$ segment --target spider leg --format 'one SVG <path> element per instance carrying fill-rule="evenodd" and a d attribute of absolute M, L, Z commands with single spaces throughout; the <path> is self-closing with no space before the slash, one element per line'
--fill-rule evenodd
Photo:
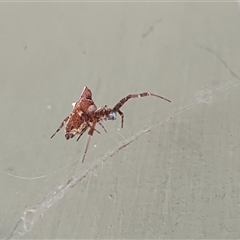
<path fill-rule="evenodd" d="M 121 128 L 123 128 L 124 117 L 124 113 L 122 111 L 118 110 L 118 112 L 121 117 Z"/>
<path fill-rule="evenodd" d="M 87 129 L 87 128 L 82 132 L 80 133 L 76 141 L 78 141 L 83 134 L 84 134 Z M 97 129 L 93 129 L 98 133 L 101 134 Z M 88 126 L 91 128 L 91 126 L 89 124 Z"/>
<path fill-rule="evenodd" d="M 83 132 L 79 135 L 79 136 L 76 141 L 78 141 L 85 131 Z"/>
<path fill-rule="evenodd" d="M 101 134 L 101 132 L 96 129 L 93 130 L 95 131 L 99 134 Z"/>
<path fill-rule="evenodd" d="M 104 130 L 107 134 L 107 131 L 104 126 L 101 122 L 99 122 L 99 126 L 100 124 L 101 126 Z"/>
<path fill-rule="evenodd" d="M 148 96 L 152 96 L 160 98 L 169 102 L 171 102 L 170 100 L 166 98 L 159 95 L 154 94 L 150 92 L 143 92 L 145 93 L 134 94 L 130 94 L 123 98 L 117 103 L 113 109 L 113 111 L 118 112 L 119 110 L 125 103 L 126 102 L 130 99 L 133 98 L 144 97 Z"/>
<path fill-rule="evenodd" d="M 87 144 L 85 148 L 84 154 L 82 159 L 82 163 L 83 163 L 88 149 L 91 138 L 95 129 L 96 122 L 93 122 L 93 123 L 88 133 L 88 137 Z"/>
<path fill-rule="evenodd" d="M 91 135 L 88 135 L 87 145 L 86 146 L 82 160 L 82 164 L 83 163 L 88 149 L 89 144 L 91 139 Z"/>
<path fill-rule="evenodd" d="M 59 127 L 55 132 L 50 138 L 53 138 L 56 134 L 56 133 L 60 131 L 61 127 L 62 128 L 69 118 L 69 116 L 64 119 Z"/>

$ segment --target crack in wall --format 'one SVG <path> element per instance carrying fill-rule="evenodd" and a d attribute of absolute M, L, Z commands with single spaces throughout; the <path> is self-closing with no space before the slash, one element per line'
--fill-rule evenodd
<path fill-rule="evenodd" d="M 160 23 L 162 21 L 160 18 L 159 20 L 152 24 L 145 33 L 142 34 L 142 38 L 144 38 L 148 36 L 154 29 L 156 25 Z"/>
<path fill-rule="evenodd" d="M 215 56 L 224 66 L 229 72 L 233 77 L 239 80 L 240 80 L 240 76 L 237 76 L 239 75 L 235 73 L 222 58 L 218 53 L 214 51 L 210 48 L 206 46 L 207 47 L 204 47 L 207 51 Z"/>

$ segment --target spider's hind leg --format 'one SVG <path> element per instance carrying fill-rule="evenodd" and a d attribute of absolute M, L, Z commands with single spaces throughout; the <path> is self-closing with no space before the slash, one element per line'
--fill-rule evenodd
<path fill-rule="evenodd" d="M 64 119 L 59 127 L 55 132 L 50 138 L 52 138 L 56 135 L 57 131 L 58 133 L 67 121 L 68 121 L 69 117 L 69 116 Z"/>

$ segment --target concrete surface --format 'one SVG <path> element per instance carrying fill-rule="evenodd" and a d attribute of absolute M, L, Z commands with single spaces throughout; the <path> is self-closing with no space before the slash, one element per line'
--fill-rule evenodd
<path fill-rule="evenodd" d="M 0 132 L 0 193 L 0 238 L 47 239 L 85 239 L 89 238 L 108 239 L 184 239 L 208 238 L 240 239 L 240 145 L 239 141 L 240 105 L 240 8 L 236 2 L 214 3 L 205 2 L 199 3 L 182 2 L 168 3 L 72 3 L 22 3 L 0 3 L 0 107 L 1 111 Z M 74 139 L 66 141 L 62 130 L 50 141 L 51 135 L 71 110 L 71 103 L 77 100 L 85 85 L 93 91 L 93 98 L 98 107 L 106 104 L 111 107 L 127 94 L 151 91 L 172 99 L 172 104 L 152 97 L 130 100 L 122 109 L 125 114 L 125 128 L 120 130 L 120 120 L 105 123 L 107 135 L 99 125 L 100 134 L 94 133 L 84 165 L 80 161 L 88 138 L 85 134 L 78 143 Z"/>

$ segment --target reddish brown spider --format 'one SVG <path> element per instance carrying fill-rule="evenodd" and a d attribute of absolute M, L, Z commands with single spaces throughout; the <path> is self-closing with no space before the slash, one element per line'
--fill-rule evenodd
<path fill-rule="evenodd" d="M 125 102 L 132 98 L 144 97 L 149 96 L 154 96 L 165 100 L 171 102 L 170 100 L 161 96 L 154 94 L 150 92 L 146 92 L 138 94 L 130 94 L 120 100 L 112 109 L 107 107 L 106 105 L 97 109 L 96 105 L 92 99 L 92 93 L 90 89 L 86 87 L 84 87 L 83 91 L 78 101 L 74 105 L 73 109 L 69 116 L 66 117 L 56 131 L 51 137 L 52 139 L 58 131 L 65 125 L 65 137 L 68 141 L 68 139 L 73 137 L 78 134 L 77 142 L 84 133 L 85 133 L 88 128 L 90 128 L 88 132 L 88 138 L 83 157 L 82 160 L 83 163 L 87 152 L 90 141 L 94 131 L 100 132 L 95 129 L 96 124 L 100 124 L 102 128 L 106 131 L 106 130 L 102 124 L 102 120 L 116 120 L 117 114 L 118 112 L 121 117 L 121 126 L 123 129 L 124 116 L 123 112 L 119 109 L 125 104 Z"/>

